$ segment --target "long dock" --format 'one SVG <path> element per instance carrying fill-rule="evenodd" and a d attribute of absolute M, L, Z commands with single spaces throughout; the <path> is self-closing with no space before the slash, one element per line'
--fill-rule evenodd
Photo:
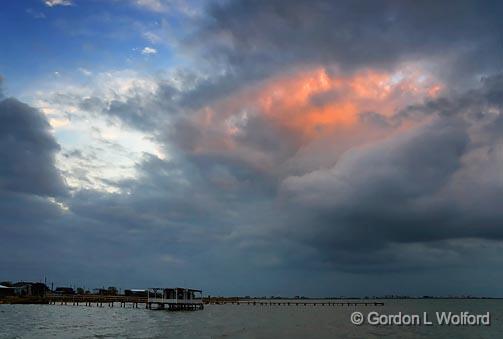
<path fill-rule="evenodd" d="M 169 299 L 159 300 L 153 298 L 130 296 L 114 296 L 92 295 L 51 295 L 45 297 L 49 304 L 71 305 L 78 306 L 80 305 L 102 307 L 106 306 L 110 307 L 158 309 L 175 310 L 186 310 L 203 309 L 203 304 L 220 305 L 238 305 L 261 306 L 309 306 L 338 307 L 379 306 L 384 306 L 384 302 L 371 301 L 337 300 L 300 300 L 284 299 L 286 300 L 242 299 L 222 300 L 220 299 L 206 298 L 198 302 L 177 302 Z"/>
<path fill-rule="evenodd" d="M 384 302 L 366 301 L 338 301 L 330 300 L 322 301 L 318 300 L 314 301 L 304 300 L 301 301 L 295 300 L 236 300 L 234 301 L 212 301 L 208 303 L 213 304 L 224 304 L 264 306 L 384 306 Z"/>
<path fill-rule="evenodd" d="M 126 307 L 137 308 L 141 305 L 148 309 L 147 297 L 125 296 L 116 296 L 94 295 L 49 295 L 45 297 L 45 298 L 49 304 L 72 305 L 77 306 L 82 305 L 87 306 L 91 306 L 95 305 L 98 307 L 102 307 L 104 306 L 115 307 L 118 303 L 118 307 Z"/>
<path fill-rule="evenodd" d="M 58 305 L 89 306 L 103 307 L 106 306 L 110 307 L 133 308 L 160 309 L 164 309 L 172 311 L 193 310 L 199 310 L 204 308 L 204 305 L 202 301 L 170 300 L 169 299 L 159 300 L 145 297 L 125 296 L 113 296 L 91 295 L 51 295 L 45 297 L 48 304 Z"/>

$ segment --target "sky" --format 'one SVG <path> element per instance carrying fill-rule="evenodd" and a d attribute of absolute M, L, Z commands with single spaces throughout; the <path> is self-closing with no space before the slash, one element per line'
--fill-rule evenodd
<path fill-rule="evenodd" d="M 503 5 L 497 1 L 461 1 L 187 0 L 25 0 L 0 3 L 0 280 L 49 281 L 58 286 L 140 288 L 175 285 L 199 288 L 212 295 L 296 296 L 449 295 L 502 296 L 503 257 Z"/>

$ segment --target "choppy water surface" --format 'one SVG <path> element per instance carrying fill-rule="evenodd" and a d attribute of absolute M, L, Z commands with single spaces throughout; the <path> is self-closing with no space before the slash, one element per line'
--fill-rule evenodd
<path fill-rule="evenodd" d="M 128 338 L 279 338 L 379 338 L 384 336 L 399 338 L 503 338 L 503 300 L 385 300 L 385 306 L 368 307 L 362 306 L 268 306 L 236 305 L 209 305 L 203 311 L 183 312 L 156 311 L 143 309 L 75 306 L 47 305 L 0 305 L 0 338 L 113 338 L 117 337 Z M 352 325 L 349 319 L 352 312 L 359 311 L 365 314 L 374 310 L 382 314 L 427 312 L 433 315 L 435 311 L 442 311 L 483 313 L 489 311 L 491 315 L 491 326 L 383 326 L 377 327 L 366 324 L 359 326 Z"/>

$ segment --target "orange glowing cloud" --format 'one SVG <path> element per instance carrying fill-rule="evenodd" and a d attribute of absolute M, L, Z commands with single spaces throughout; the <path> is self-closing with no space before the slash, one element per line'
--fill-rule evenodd
<path fill-rule="evenodd" d="M 300 145 L 339 129 L 358 128 L 361 114 L 371 112 L 390 117 L 400 108 L 408 104 L 415 103 L 425 98 L 437 96 L 442 90 L 442 85 L 416 68 L 406 67 L 395 72 L 387 72 L 368 70 L 349 75 L 332 74 L 325 68 L 321 67 L 273 77 L 259 84 L 254 84 L 202 109 L 193 121 L 202 134 L 197 147 L 192 150 L 198 152 L 214 152 L 238 150 L 245 148 L 248 154 L 253 153 L 260 157 L 260 152 L 237 142 L 236 135 L 253 132 L 247 129 L 247 121 L 254 116 L 258 116 L 269 124 L 276 126 L 294 136 Z"/>
<path fill-rule="evenodd" d="M 388 116 L 394 114 L 397 109 L 406 103 L 421 98 L 438 95 L 441 90 L 441 85 L 414 74 L 406 76 L 398 73 L 392 74 L 368 70 L 349 76 L 330 76 L 324 67 L 313 70 L 273 79 L 258 92 L 257 101 L 261 112 L 273 122 L 286 126 L 307 138 L 311 138 L 323 131 L 329 131 L 336 127 L 342 127 L 357 124 L 360 113 L 373 112 Z"/>

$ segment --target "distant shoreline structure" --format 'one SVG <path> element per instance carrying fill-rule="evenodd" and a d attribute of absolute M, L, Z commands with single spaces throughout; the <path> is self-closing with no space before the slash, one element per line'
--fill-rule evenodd
<path fill-rule="evenodd" d="M 120 290 L 115 287 L 111 286 L 107 288 L 96 288 L 91 291 L 80 288 L 74 289 L 70 287 L 63 287 L 49 288 L 46 284 L 39 282 L 28 282 L 22 281 L 14 283 L 4 281 L 0 283 L 0 304 L 46 304 L 52 302 L 59 296 L 68 303 L 68 298 L 80 296 L 82 301 L 86 296 L 88 300 L 106 300 L 101 297 L 111 297 L 107 300 L 112 300 L 114 296 L 119 300 L 134 300 L 135 303 L 141 302 L 148 297 L 148 289 L 141 289 L 135 288 Z M 290 297 L 284 296 L 212 296 L 208 294 L 204 296 L 201 291 L 199 298 L 205 304 L 221 304 L 246 302 L 275 301 L 295 302 L 308 301 L 326 301 L 349 300 L 363 301 L 376 300 L 404 300 L 408 299 L 421 300 L 464 300 L 469 299 L 492 300 L 498 300 L 503 299 L 503 297 L 460 295 L 435 296 L 429 295 L 416 296 L 400 295 L 366 296 L 333 296 L 321 297 L 299 296 Z M 200 290 L 177 288 L 181 291 L 185 290 L 190 291 L 200 291 Z M 170 290 L 173 295 L 178 293 Z M 182 297 L 184 292 L 180 292 Z"/>

